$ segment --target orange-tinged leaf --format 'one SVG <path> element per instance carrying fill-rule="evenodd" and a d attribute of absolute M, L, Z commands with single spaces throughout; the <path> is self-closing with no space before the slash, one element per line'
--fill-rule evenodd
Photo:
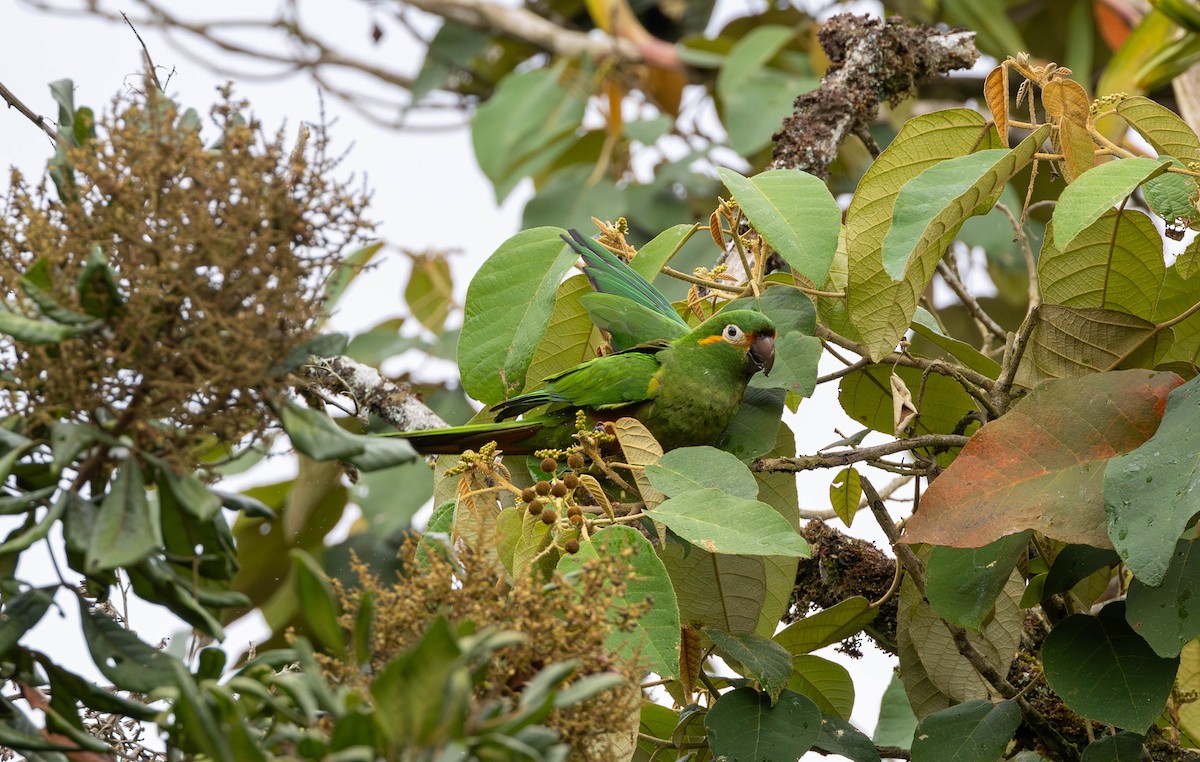
<path fill-rule="evenodd" d="M 1056 123 L 1066 119 L 1086 126 L 1090 113 L 1091 100 L 1082 86 L 1073 80 L 1059 78 L 1046 83 L 1042 90 L 1042 102 L 1051 121 Z"/>
<path fill-rule="evenodd" d="M 1003 66 L 997 66 L 987 75 L 984 85 L 984 91 L 985 99 L 991 111 L 992 118 L 1004 147 L 1009 147 L 1008 136 L 1008 79 L 1007 68 Z"/>
<path fill-rule="evenodd" d="M 1064 119 L 1059 124 L 1058 140 L 1060 149 L 1064 156 L 1061 166 L 1062 173 L 1068 182 L 1074 181 L 1079 175 L 1095 166 L 1095 145 L 1089 132 L 1085 126 L 1072 119 Z"/>
<path fill-rule="evenodd" d="M 919 510 L 908 522 L 903 542 L 978 548 L 1004 536 L 1031 528 L 1061 541 L 1109 549 L 1103 492 L 1104 465 L 1110 457 L 1138 448 L 1157 430 L 1170 391 L 1183 382 L 1175 373 L 1128 370 L 1046 382 L 1035 389 L 1003 417 L 986 425 L 968 442 L 952 465 L 934 481 L 922 498 Z"/>

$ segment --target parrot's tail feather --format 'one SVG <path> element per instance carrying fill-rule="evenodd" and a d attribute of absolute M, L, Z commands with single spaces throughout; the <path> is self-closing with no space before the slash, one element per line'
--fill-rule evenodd
<path fill-rule="evenodd" d="M 496 414 L 496 421 L 502 421 L 511 418 L 543 405 L 559 402 L 570 402 L 567 398 L 548 389 L 543 389 L 537 391 L 511 398 L 496 404 L 491 408 Z"/>
<path fill-rule="evenodd" d="M 451 455 L 460 454 L 469 449 L 476 450 L 490 442 L 496 442 L 500 449 L 507 454 L 528 454 L 537 448 L 525 442 L 543 427 L 543 422 L 514 421 L 503 423 L 474 424 L 450 428 L 391 433 L 387 435 L 407 439 L 419 453 L 435 455 Z"/>

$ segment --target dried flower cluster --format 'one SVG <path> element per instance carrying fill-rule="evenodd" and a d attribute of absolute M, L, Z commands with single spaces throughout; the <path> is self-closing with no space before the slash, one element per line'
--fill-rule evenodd
<path fill-rule="evenodd" d="M 226 93 L 211 114 L 220 134 L 206 146 L 195 111 L 182 113 L 162 95 L 117 99 L 89 137 L 86 123 L 73 131 L 77 141 L 56 163 L 57 197 L 44 181 L 35 190 L 15 172 L 0 227 L 0 289 L 7 312 L 51 324 L 65 312 L 79 335 L 57 342 L 40 343 L 0 336 L 0 414 L 16 413 L 37 427 L 66 419 L 117 426 L 139 446 L 184 462 L 216 444 L 258 435 L 275 420 L 267 402 L 282 383 L 279 367 L 290 350 L 313 335 L 322 315 L 321 291 L 344 246 L 360 239 L 372 226 L 362 218 L 367 195 L 334 178 L 338 157 L 328 155 L 325 132 L 303 130 L 290 151 L 281 132 L 271 137 L 238 113 L 247 106 Z"/>
<path fill-rule="evenodd" d="M 550 584 L 544 584 L 540 574 L 522 575 L 506 584 L 504 571 L 493 555 L 460 547 L 454 560 L 429 546 L 429 552 L 404 576 L 392 584 L 383 583 L 363 562 L 351 564 L 360 581 L 352 590 L 333 580 L 343 611 L 341 622 L 350 643 L 360 605 L 369 596 L 373 605 L 372 658 L 368 664 L 360 665 L 322 657 L 329 677 L 370 699 L 370 680 L 394 656 L 416 643 L 436 616 L 445 616 L 453 623 L 517 631 L 527 636 L 522 642 L 499 651 L 500 657 L 487 666 L 487 676 L 474 697 L 476 708 L 496 699 L 518 700 L 528 681 L 544 666 L 574 658 L 583 660 L 582 675 L 613 671 L 625 676 L 626 688 L 606 691 L 587 701 L 554 712 L 546 724 L 558 730 L 579 759 L 611 760 L 613 739 L 636 724 L 640 703 L 639 668 L 604 645 L 613 628 L 627 627 L 644 612 L 642 605 L 616 606 L 625 593 L 624 579 L 633 571 L 622 559 L 607 559 L 607 567 L 595 562 L 583 564 L 577 578 L 567 581 L 556 575 Z M 401 552 L 405 558 L 413 558 L 416 542 L 409 541 Z"/>

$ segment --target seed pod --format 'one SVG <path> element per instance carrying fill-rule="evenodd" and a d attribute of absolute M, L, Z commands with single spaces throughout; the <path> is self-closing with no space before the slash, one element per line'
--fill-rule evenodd
<path fill-rule="evenodd" d="M 531 515 L 536 516 L 540 515 L 544 508 L 544 504 L 541 500 L 535 499 L 528 503 L 528 510 Z"/>
<path fill-rule="evenodd" d="M 580 547 L 579 541 L 575 539 L 571 539 L 564 543 L 564 549 L 567 553 L 571 554 L 575 554 L 579 551 Z"/>
<path fill-rule="evenodd" d="M 578 527 L 584 523 L 584 519 L 581 513 L 570 513 L 569 516 L 569 520 L 572 525 Z"/>
<path fill-rule="evenodd" d="M 573 490 L 579 486 L 580 482 L 579 477 L 575 474 L 569 473 L 564 475 L 562 482 L 568 490 Z"/>
<path fill-rule="evenodd" d="M 556 511 L 550 508 L 546 508 L 541 514 L 541 520 L 544 524 L 549 525 L 554 524 L 558 517 Z"/>
<path fill-rule="evenodd" d="M 548 473 L 554 473 L 557 468 L 557 461 L 553 458 L 548 457 L 543 459 L 540 465 L 541 471 Z"/>
<path fill-rule="evenodd" d="M 555 481 L 551 488 L 551 493 L 554 497 L 561 498 L 565 497 L 569 491 L 566 485 L 560 481 Z"/>
<path fill-rule="evenodd" d="M 549 482 L 543 480 L 538 482 L 534 485 L 534 489 L 537 495 L 544 496 L 550 493 L 551 487 Z"/>
<path fill-rule="evenodd" d="M 574 452 L 567 457 L 567 464 L 569 468 L 576 469 L 583 468 L 585 462 L 582 453 Z"/>
<path fill-rule="evenodd" d="M 521 497 L 522 501 L 528 503 L 532 503 L 536 497 L 536 493 L 533 488 L 525 488 L 522 492 Z"/>
<path fill-rule="evenodd" d="M 570 505 L 567 510 L 567 516 L 582 515 L 582 509 L 577 505 Z"/>

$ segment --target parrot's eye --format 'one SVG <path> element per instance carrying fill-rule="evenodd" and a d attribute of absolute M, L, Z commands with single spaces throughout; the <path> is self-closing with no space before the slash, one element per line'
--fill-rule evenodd
<path fill-rule="evenodd" d="M 737 325 L 731 324 L 724 329 L 723 335 L 726 341 L 733 343 L 737 343 L 741 342 L 744 336 L 743 332 Z"/>

